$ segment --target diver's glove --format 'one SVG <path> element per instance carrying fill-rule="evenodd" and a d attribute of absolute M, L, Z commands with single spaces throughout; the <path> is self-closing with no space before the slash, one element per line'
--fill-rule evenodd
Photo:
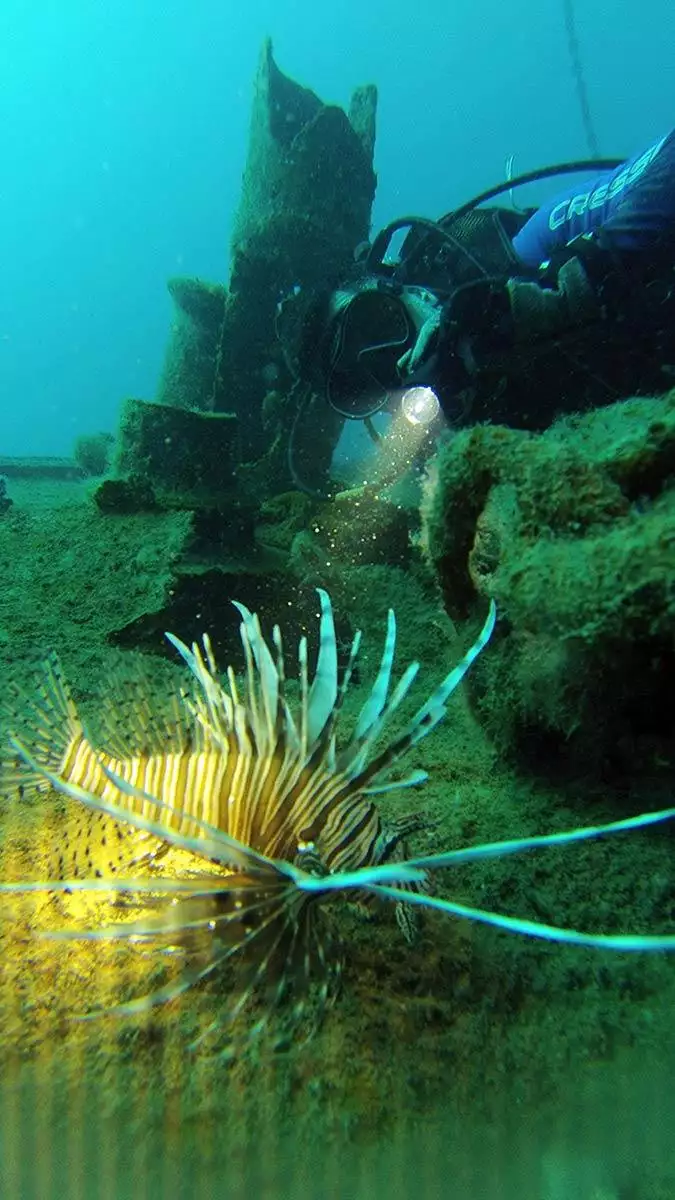
<path fill-rule="evenodd" d="M 508 280 L 507 287 L 514 340 L 519 343 L 555 338 L 569 330 L 587 325 L 601 319 L 602 313 L 598 297 L 579 258 L 575 256 L 567 260 L 559 269 L 555 287 L 542 286 L 537 282 L 515 278 Z"/>
<path fill-rule="evenodd" d="M 520 277 L 480 280 L 457 289 L 445 305 L 439 339 L 445 346 L 464 346 L 463 358 L 473 358 L 478 368 L 483 359 L 507 354 L 518 346 L 547 344 L 569 331 L 577 330 L 603 318 L 604 310 L 596 289 L 589 279 L 584 263 L 576 256 L 571 256 L 555 270 L 533 280 Z"/>
<path fill-rule="evenodd" d="M 436 349 L 441 321 L 441 309 L 437 307 L 432 310 L 422 325 L 413 346 L 398 360 L 397 367 L 399 374 L 402 379 L 410 378 L 421 366 L 429 361 Z"/>
<path fill-rule="evenodd" d="M 529 360 L 541 353 L 546 354 L 557 340 L 578 336 L 606 315 L 603 300 L 589 279 L 583 263 L 573 256 L 558 267 L 534 278 L 516 277 L 485 278 L 461 285 L 445 302 L 432 344 L 434 348 L 429 381 L 438 391 L 444 411 L 452 417 L 472 410 L 482 377 L 506 378 L 524 354 Z"/>
<path fill-rule="evenodd" d="M 608 321 L 615 325 L 628 321 L 640 323 L 644 317 L 649 324 L 654 317 L 649 311 L 650 304 L 659 307 L 672 282 L 672 271 L 667 271 L 665 278 L 651 256 L 617 250 L 603 229 L 596 234 L 581 235 L 555 253 L 539 274 L 537 283 L 513 277 L 507 284 L 515 340 L 519 342 L 550 339 L 601 321 Z M 660 275 L 663 287 L 654 286 Z"/>

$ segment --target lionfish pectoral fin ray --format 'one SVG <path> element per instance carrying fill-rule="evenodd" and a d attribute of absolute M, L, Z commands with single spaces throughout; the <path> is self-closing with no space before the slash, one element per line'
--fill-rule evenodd
<path fill-rule="evenodd" d="M 217 967 L 217 960 L 212 960 L 203 968 L 191 971 L 183 971 L 179 978 L 164 986 L 128 1002 L 93 1009 L 89 1012 L 74 1014 L 73 1019 L 83 1022 L 97 1020 L 105 1016 L 123 1017 L 136 1016 L 149 1011 L 151 1008 L 168 1003 L 176 999 L 192 988 Z"/>
<path fill-rule="evenodd" d="M 368 867 L 361 867 L 352 871 L 338 872 L 319 877 L 297 871 L 298 877 L 295 882 L 300 891 L 317 893 L 346 890 L 357 890 L 377 884 L 392 885 L 421 882 L 426 879 L 426 872 L 416 863 L 395 861 Z"/>
<path fill-rule="evenodd" d="M 140 879 L 115 877 L 113 878 L 33 880 L 0 882 L 0 894 L 17 895 L 46 892 L 105 892 L 135 895 L 153 893 L 173 895 L 186 893 L 190 896 L 211 896 L 223 888 L 223 877 L 215 877 L 213 887 L 206 886 L 203 880 L 197 881 L 174 879 L 164 877 Z M 53 936 L 46 933 L 40 936 Z"/>
<path fill-rule="evenodd" d="M 409 892 L 405 893 L 393 887 L 375 885 L 371 890 L 378 895 L 385 896 L 399 903 L 414 904 L 513 932 L 540 939 L 583 947 L 621 951 L 654 951 L 675 950 L 675 935 L 594 934 L 525 919 L 516 918 L 482 909 L 471 907 L 423 893 Z"/>
<path fill-rule="evenodd" d="M 467 906 L 422 892 L 407 891 L 403 896 L 400 889 L 374 880 L 372 871 L 360 871 L 365 886 L 376 894 L 409 904 L 440 911 L 514 932 L 551 941 L 618 951 L 662 951 L 675 950 L 675 935 L 594 934 L 505 915 Z M 502 857 L 529 849 L 566 845 L 615 833 L 649 827 L 675 818 L 675 807 L 641 814 L 596 826 L 578 828 L 558 833 L 484 844 L 460 850 L 406 860 L 398 866 L 404 867 L 412 865 L 426 871 L 447 867 L 481 859 Z"/>
<path fill-rule="evenodd" d="M 184 932 L 209 928 L 212 924 L 212 918 L 206 917 L 191 921 L 176 922 L 172 909 L 170 916 L 147 917 L 138 921 L 120 922 L 91 929 L 82 928 L 51 930 L 40 935 L 46 940 L 65 941 L 147 941 L 168 935 L 178 935 Z"/>
<path fill-rule="evenodd" d="M 595 826 L 584 826 L 561 832 L 483 844 L 437 854 L 406 859 L 408 864 L 430 870 L 464 864 L 475 860 L 503 857 L 526 850 L 567 845 L 596 838 L 615 833 L 625 832 L 648 827 L 675 819 L 675 807 L 667 809 L 644 813 Z"/>
<path fill-rule="evenodd" d="M 266 1006 L 266 1011 L 254 1027 L 252 1035 L 257 1036 L 269 1021 L 270 1017 L 282 1002 L 287 991 L 290 972 L 286 970 L 282 970 Z M 297 1021 L 303 1014 L 306 997 L 311 985 L 310 975 L 311 971 L 309 960 L 310 954 L 310 947 L 307 943 L 304 948 L 302 973 L 298 975 L 292 975 L 294 985 L 301 987 L 302 993 L 298 998 L 294 1007 L 294 1016 Z M 297 947 L 301 938 L 301 929 L 300 916 L 293 923 L 293 927 L 289 945 L 285 949 L 285 960 L 287 964 L 293 964 Z"/>
<path fill-rule="evenodd" d="M 94 1009 L 88 1013 L 77 1015 L 77 1020 L 94 1020 L 104 1016 L 120 1017 L 138 1015 L 158 1006 L 174 1000 L 203 980 L 254 941 L 275 921 L 283 914 L 286 903 L 283 899 L 279 904 L 278 897 L 268 898 L 266 903 L 255 905 L 256 910 L 267 906 L 270 910 L 262 921 L 224 949 L 214 953 L 204 965 L 198 968 L 183 970 L 177 979 L 166 985 L 128 1002 Z M 241 922 L 255 909 L 252 905 L 250 910 L 244 908 L 238 914 L 238 918 Z M 195 1046 L 202 1040 L 201 1036 L 194 1044 Z M 180 933 L 179 928 L 171 932 Z"/>
<path fill-rule="evenodd" d="M 268 909 L 277 898 L 270 894 L 260 895 L 260 887 L 243 888 L 239 885 L 231 886 L 228 881 L 220 879 L 220 888 L 204 891 L 203 887 L 191 892 L 185 890 L 180 898 L 183 905 L 188 904 L 194 912 L 195 902 L 207 902 L 226 892 L 232 901 L 236 897 L 240 907 L 235 906 L 225 912 L 215 913 L 210 909 L 205 916 L 181 916 L 181 905 L 165 907 L 159 915 L 146 917 L 133 921 L 112 923 L 93 929 L 67 929 L 43 932 L 40 936 L 48 940 L 122 941 L 148 940 L 170 935 L 175 937 L 188 933 L 209 929 L 222 934 L 224 927 L 237 925 Z M 252 890 L 260 898 L 252 901 L 240 899 Z M 234 949 L 241 949 L 244 943 L 240 938 Z M 257 936 L 267 922 L 263 922 L 253 936 Z"/>
<path fill-rule="evenodd" d="M 267 972 L 274 957 L 278 952 L 282 941 L 288 930 L 288 920 L 279 920 L 283 909 L 273 918 L 278 920 L 278 930 L 256 964 L 253 972 L 245 988 L 243 988 L 238 998 L 227 1013 L 227 1021 L 230 1025 L 239 1017 L 245 1006 L 254 995 L 258 986 Z M 267 1000 L 262 1017 L 247 1031 L 244 1041 L 248 1043 L 263 1030 L 283 993 L 285 985 L 285 973 L 282 969 L 282 975 L 273 995 L 272 1003 Z M 293 928 L 290 953 L 297 937 L 297 925 Z"/>
<path fill-rule="evenodd" d="M 268 901 L 269 911 L 262 922 L 249 931 L 235 944 L 230 946 L 222 953 L 218 955 L 214 967 L 223 965 L 227 960 L 257 939 L 276 922 L 279 922 L 279 928 L 270 945 L 257 964 L 253 975 L 235 1003 L 228 1010 L 225 1016 L 225 1023 L 235 1020 L 252 994 L 257 984 L 266 970 L 285 932 L 286 925 L 283 919 L 288 910 L 287 899 L 273 906 Z M 223 1025 L 223 1018 L 217 1017 L 190 1045 L 191 1050 L 198 1048 L 208 1037 Z"/>
<path fill-rule="evenodd" d="M 387 793 L 397 790 L 404 789 L 422 784 L 428 780 L 428 772 L 421 769 L 417 769 L 412 771 L 409 775 L 399 780 L 393 780 L 379 785 L 375 785 L 371 787 L 367 786 L 361 789 L 364 795 L 375 795 Z"/>

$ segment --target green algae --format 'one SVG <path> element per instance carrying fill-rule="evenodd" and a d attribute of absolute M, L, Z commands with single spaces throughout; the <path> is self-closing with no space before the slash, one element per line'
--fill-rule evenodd
<path fill-rule="evenodd" d="M 423 538 L 451 616 L 467 615 L 483 597 L 493 596 L 503 617 L 502 636 L 479 672 L 482 712 L 491 734 L 505 750 L 541 745 L 543 753 L 576 762 L 578 769 L 638 771 L 660 760 L 664 770 L 672 770 L 672 724 L 648 717 L 668 708 L 666 680 L 671 667 L 675 621 L 675 392 L 661 398 L 628 400 L 577 418 L 566 418 L 539 436 L 485 425 L 458 434 L 442 449 L 426 494 Z M 646 719 L 636 720 L 636 697 Z"/>

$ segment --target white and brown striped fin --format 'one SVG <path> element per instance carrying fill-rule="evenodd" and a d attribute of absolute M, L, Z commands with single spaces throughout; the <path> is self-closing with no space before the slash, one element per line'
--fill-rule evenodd
<path fill-rule="evenodd" d="M 5 698 L 3 720 L 7 738 L 0 766 L 0 793 L 11 799 L 49 790 L 51 786 L 48 776 L 67 777 L 77 757 L 94 755 L 56 657 L 52 653 L 41 665 L 30 690 L 14 686 Z M 45 809 L 45 822 L 53 834 L 47 841 L 45 872 L 51 880 L 97 878 L 133 871 L 139 864 L 153 862 L 164 849 L 160 841 L 104 813 L 90 811 L 78 804 Z"/>
<path fill-rule="evenodd" d="M 278 668 L 263 636 L 257 614 L 252 614 L 245 605 L 235 601 L 234 604 L 243 618 L 240 628 L 240 635 L 246 658 L 248 695 L 256 746 L 259 754 L 271 754 L 275 749 L 279 732 L 279 714 L 282 701 Z"/>
<path fill-rule="evenodd" d="M 324 589 L 318 588 L 320 607 L 319 649 L 315 674 L 309 691 L 308 704 L 308 742 L 310 749 L 317 742 L 333 712 L 338 694 L 337 667 L 337 650 L 335 630 L 331 602 L 328 594 Z"/>
<path fill-rule="evenodd" d="M 156 664 L 149 664 L 139 655 L 130 655 L 124 662 L 115 664 L 106 674 L 106 692 L 97 702 L 96 720 L 92 724 L 96 745 L 111 756 L 122 759 L 140 754 L 145 755 L 179 753 L 202 746 L 206 740 L 177 683 L 174 670 L 171 677 L 159 670 Z"/>
<path fill-rule="evenodd" d="M 230 947 L 219 956 L 217 965 L 221 966 L 236 952 L 239 956 L 234 1001 L 229 1004 L 202 1033 L 193 1044 L 195 1048 L 214 1036 L 218 1038 L 220 1058 L 228 1058 L 240 1053 L 266 1029 L 273 1014 L 285 995 L 293 949 L 298 936 L 299 925 L 290 915 L 287 907 L 278 906 L 271 909 L 265 918 L 238 947 Z M 245 951 L 257 940 L 256 954 L 247 956 Z"/>
<path fill-rule="evenodd" d="M 76 747 L 85 737 L 83 726 L 62 674 L 60 664 L 55 654 L 50 654 L 40 665 L 28 687 L 12 682 L 3 698 L 0 715 L 3 731 L 3 743 L 0 753 L 0 795 L 10 796 L 23 793 L 32 789 L 45 790 L 45 781 L 41 774 L 30 769 L 23 758 L 10 747 L 10 736 L 19 736 L 30 744 L 34 757 L 56 772 L 61 772 Z"/>
<path fill-rule="evenodd" d="M 396 621 L 394 611 L 389 608 L 386 635 L 380 667 L 369 696 L 362 708 L 352 737 L 353 742 L 363 742 L 381 715 L 385 706 L 389 689 L 396 644 Z"/>
<path fill-rule="evenodd" d="M 491 636 L 496 618 L 496 606 L 491 602 L 486 620 L 478 636 L 460 660 L 411 719 L 404 731 L 399 735 L 374 758 L 370 757 L 374 743 L 381 734 L 390 717 L 407 693 L 418 669 L 418 663 L 413 663 L 407 668 L 388 702 L 385 693 L 375 697 L 378 680 L 371 694 L 372 717 L 362 724 L 358 724 L 353 738 L 338 757 L 338 766 L 349 778 L 351 787 L 357 785 L 364 793 L 388 791 L 387 782 L 381 782 L 382 775 L 413 746 L 426 737 L 445 716 L 447 701 Z M 414 771 L 406 780 L 394 782 L 394 787 L 408 786 L 423 781 L 418 771 Z"/>
<path fill-rule="evenodd" d="M 228 981 L 227 1000 L 192 1045 L 192 1049 L 215 1039 L 220 1057 L 226 1058 L 241 1052 L 266 1029 L 285 998 L 292 980 L 294 991 L 297 983 L 294 976 L 304 932 L 302 921 L 294 918 L 287 888 L 261 892 L 257 886 L 246 883 L 240 886 L 234 878 L 223 881 L 223 890 L 208 896 L 185 897 L 166 915 L 73 934 L 90 940 L 125 939 L 145 947 L 179 946 L 188 953 L 188 962 L 177 978 L 170 983 L 130 1001 L 81 1014 L 81 1019 L 93 1020 L 105 1015 L 124 1017 L 139 1015 L 156 1006 L 171 1002 L 214 973 L 236 962 L 236 970 Z M 195 953 L 203 955 L 205 944 L 200 935 L 207 936 L 208 959 L 195 968 L 190 965 Z"/>
<path fill-rule="evenodd" d="M 263 913 L 252 927 L 247 929 L 241 921 L 246 915 L 245 911 L 237 913 L 237 918 L 240 934 L 236 937 L 225 937 L 220 941 L 217 933 L 224 933 L 216 919 L 211 939 L 211 953 L 206 962 L 197 968 L 188 967 L 171 983 L 127 1002 L 95 1009 L 88 1013 L 80 1015 L 80 1019 L 94 1020 L 106 1015 L 125 1017 L 137 1015 L 148 1011 L 153 1007 L 167 1003 L 177 998 L 222 967 L 234 957 L 242 954 L 249 948 L 272 926 L 283 920 L 284 906 L 278 902 L 274 907 L 268 903 Z M 241 988 L 238 1000 L 223 1017 L 219 1017 L 207 1030 L 207 1034 L 236 1017 L 248 997 Z M 180 936 L 180 924 L 172 931 L 171 944 Z M 135 935 L 129 934 L 132 941 Z"/>

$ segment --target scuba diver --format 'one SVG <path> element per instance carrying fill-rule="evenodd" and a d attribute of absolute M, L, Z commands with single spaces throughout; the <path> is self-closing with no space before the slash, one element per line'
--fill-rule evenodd
<path fill-rule="evenodd" d="M 557 415 L 611 402 L 632 394 L 664 391 L 675 360 L 675 130 L 627 160 L 587 160 L 548 168 L 506 181 L 436 221 L 407 216 L 389 224 L 358 254 L 352 277 L 311 295 L 292 297 L 290 323 L 281 305 L 280 334 L 294 376 L 344 418 L 364 420 L 374 434 L 371 419 L 377 411 L 403 412 L 413 425 L 432 424 L 439 411 L 452 427 L 486 421 L 535 430 L 545 428 Z M 480 206 L 483 202 L 530 181 L 583 170 L 595 172 L 534 210 Z"/>

